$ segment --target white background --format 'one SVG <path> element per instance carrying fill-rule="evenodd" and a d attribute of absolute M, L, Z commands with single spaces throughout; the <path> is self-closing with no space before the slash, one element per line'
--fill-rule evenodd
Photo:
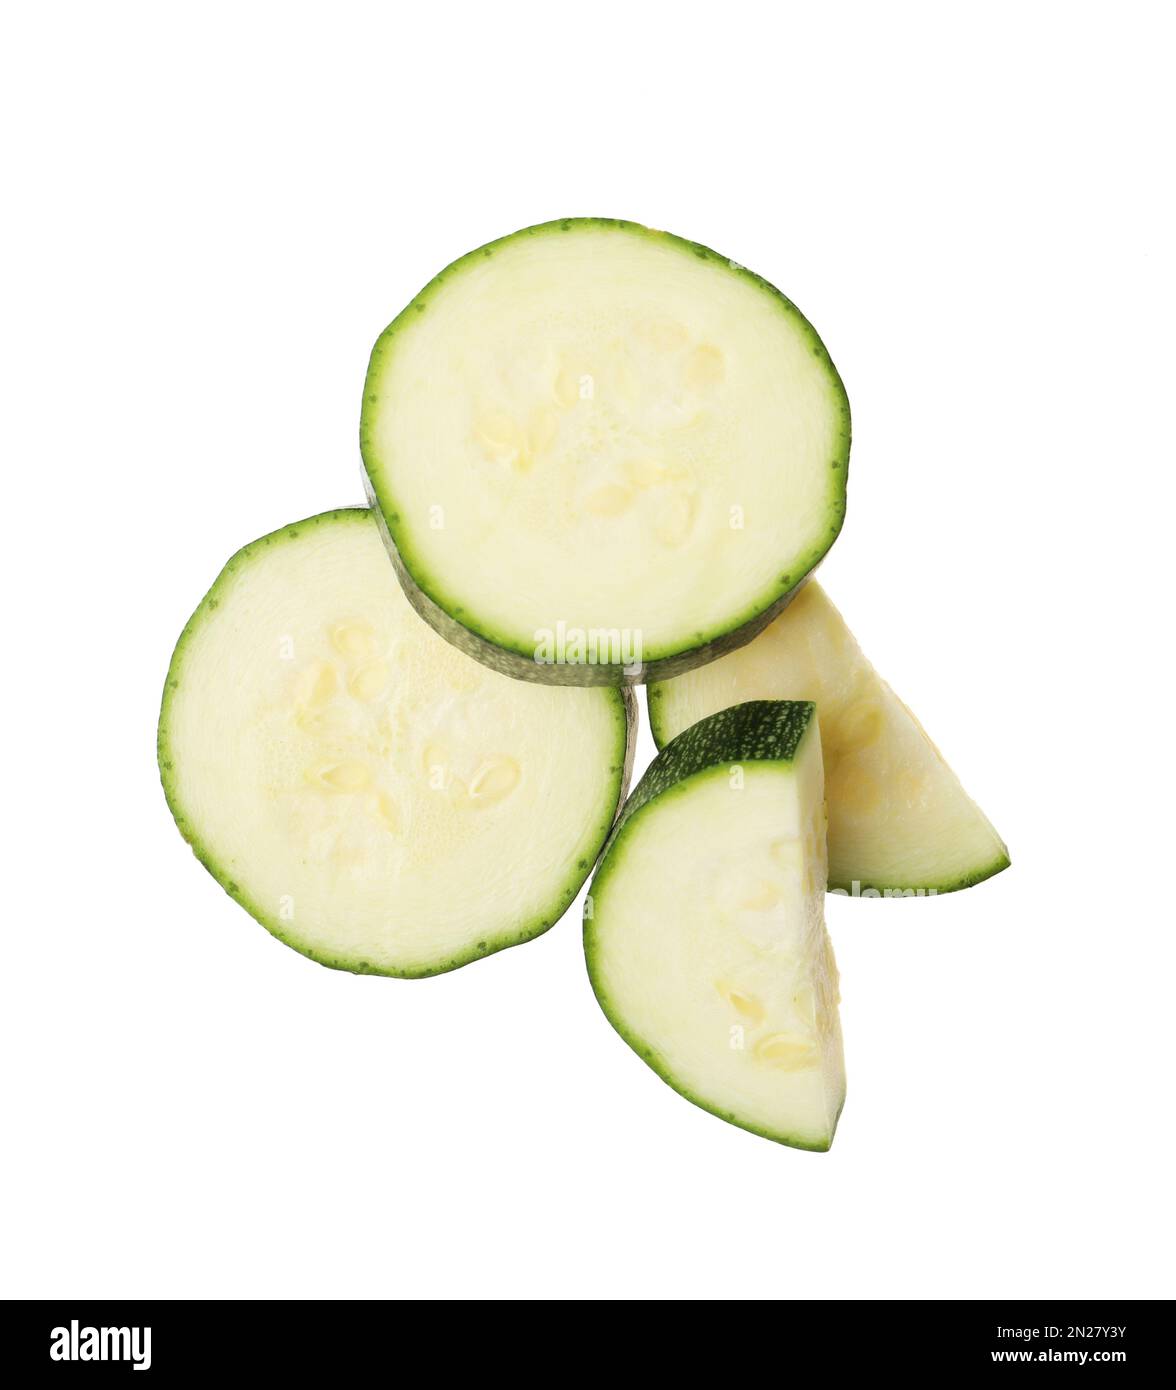
<path fill-rule="evenodd" d="M 1172 685 L 1173 320 L 1170 36 L 1161 6 L 628 4 L 38 5 L 9 10 L 0 47 L 3 132 L 4 837 L 0 1291 L 12 1295 L 850 1298 L 1172 1296 Z M 465 250 L 523 225 L 574 213 L 629 217 L 705 242 L 775 281 L 812 318 L 844 376 L 855 412 L 848 523 L 821 577 L 873 660 L 918 713 L 1012 847 L 1012 870 L 973 890 L 936 901 L 828 903 L 842 973 L 849 1097 L 831 1154 L 795 1153 L 724 1125 L 676 1097 L 613 1035 L 586 984 L 575 912 L 537 942 L 424 983 L 353 977 L 319 968 L 269 938 L 198 867 L 169 820 L 153 760 L 158 699 L 173 639 L 230 552 L 279 524 L 361 499 L 356 428 L 366 355 L 379 331 L 434 273 Z"/>

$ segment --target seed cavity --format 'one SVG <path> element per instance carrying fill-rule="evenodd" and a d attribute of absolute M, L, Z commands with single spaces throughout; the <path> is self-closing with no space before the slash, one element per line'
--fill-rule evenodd
<path fill-rule="evenodd" d="M 358 667 L 352 674 L 348 683 L 349 690 L 353 697 L 363 702 L 368 703 L 375 701 L 384 693 L 389 684 L 390 674 L 388 666 L 381 660 L 368 662 Z"/>
<path fill-rule="evenodd" d="M 815 1059 L 815 1049 L 810 1041 L 793 1034 L 777 1032 L 760 1039 L 755 1045 L 753 1051 L 758 1060 L 785 1071 L 793 1071 L 811 1065 Z"/>
<path fill-rule="evenodd" d="M 509 757 L 495 757 L 484 762 L 470 783 L 469 796 L 474 804 L 483 807 L 499 803 L 513 791 L 520 779 L 521 773 L 517 763 Z"/>

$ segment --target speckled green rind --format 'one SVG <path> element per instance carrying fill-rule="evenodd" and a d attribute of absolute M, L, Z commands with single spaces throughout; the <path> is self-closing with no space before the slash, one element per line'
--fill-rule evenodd
<path fill-rule="evenodd" d="M 813 723 L 816 707 L 813 702 L 759 700 L 731 706 L 692 725 L 660 751 L 621 810 L 604 853 L 620 835 L 626 823 L 656 797 L 698 773 L 717 766 L 723 768 L 752 761 L 792 762 L 807 730 Z"/>
<path fill-rule="evenodd" d="M 400 970 L 378 967 L 365 960 L 331 954 L 298 938 L 289 928 L 257 905 L 228 871 L 205 851 L 198 827 L 190 822 L 176 792 L 175 766 L 169 739 L 168 719 L 171 700 L 182 685 L 186 648 L 190 638 L 218 607 L 236 576 L 270 547 L 291 542 L 310 529 L 326 525 L 371 524 L 373 514 L 366 508 L 343 508 L 317 515 L 276 530 L 244 546 L 230 558 L 186 625 L 175 647 L 165 682 L 157 736 L 157 755 L 164 795 L 180 833 L 202 865 L 230 897 L 279 940 L 301 954 L 326 967 L 356 974 L 382 975 L 399 978 L 424 978 L 444 973 L 501 950 L 533 939 L 553 927 L 571 905 L 599 856 L 578 859 L 565 887 L 542 916 L 475 943 L 468 951 L 419 968 Z M 614 760 L 609 769 L 615 778 L 616 792 L 599 827 L 599 841 L 602 845 L 625 797 L 633 765 L 638 717 L 632 691 L 615 691 L 617 736 Z"/>
<path fill-rule="evenodd" d="M 818 1153 L 830 1150 L 841 1108 L 825 1143 L 818 1144 L 747 1123 L 734 1112 L 710 1104 L 680 1083 L 654 1048 L 632 1032 L 611 1006 L 598 969 L 595 907 L 600 892 L 623 855 L 636 818 L 655 810 L 658 799 L 687 794 L 698 778 L 727 775 L 732 766 L 756 762 L 791 765 L 807 733 L 815 727 L 813 702 L 753 701 L 721 711 L 698 722 L 669 743 L 649 767 L 625 805 L 605 847 L 585 905 L 583 932 L 587 973 L 597 1000 L 609 1023 L 635 1053 L 673 1090 L 696 1106 L 734 1126 L 786 1146 Z"/>
<path fill-rule="evenodd" d="M 668 741 L 664 734 L 664 730 L 661 721 L 661 702 L 664 697 L 664 681 L 660 680 L 647 684 L 645 692 L 647 709 L 651 733 L 656 746 L 659 751 L 665 746 Z"/>
<path fill-rule="evenodd" d="M 623 219 L 564 218 L 526 228 L 468 252 L 439 273 L 386 328 L 373 347 L 365 382 L 360 431 L 365 491 L 382 521 L 381 531 L 405 590 L 415 610 L 449 642 L 487 666 L 516 678 L 548 684 L 621 686 L 671 678 L 721 657 L 752 640 L 778 615 L 832 546 L 844 522 L 851 425 L 849 401 L 839 374 L 817 332 L 800 310 L 769 281 L 706 246 Z M 761 597 L 718 629 L 691 633 L 678 647 L 653 653 L 637 668 L 611 664 L 537 663 L 532 645 L 526 646 L 467 611 L 446 589 L 441 576 L 430 572 L 414 550 L 399 506 L 386 482 L 382 482 L 373 437 L 373 423 L 381 402 L 381 375 L 399 336 L 428 308 L 432 292 L 481 259 L 491 257 L 503 246 L 520 238 L 571 233 L 583 228 L 604 229 L 663 241 L 698 259 L 712 261 L 766 293 L 795 324 L 826 371 L 840 421 L 836 453 L 830 461 L 831 485 L 826 535 L 811 551 L 793 561 Z"/>
<path fill-rule="evenodd" d="M 938 884 L 929 884 L 914 888 L 910 885 L 857 880 L 856 892 L 853 883 L 829 879 L 828 890 L 840 896 L 906 898 L 911 896 L 936 897 L 963 890 L 981 883 L 1010 867 L 1011 861 L 1006 846 L 1003 853 L 989 864 L 954 880 L 946 880 Z M 652 736 L 659 750 L 667 746 L 663 728 L 660 723 L 660 702 L 663 697 L 662 684 L 658 682 L 646 686 L 646 704 Z"/>

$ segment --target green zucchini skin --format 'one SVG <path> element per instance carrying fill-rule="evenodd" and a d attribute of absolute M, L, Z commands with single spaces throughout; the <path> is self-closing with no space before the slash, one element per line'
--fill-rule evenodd
<path fill-rule="evenodd" d="M 593 864 L 585 862 L 545 913 L 449 958 L 420 969 L 384 969 L 362 959 L 333 954 L 303 941 L 290 927 L 250 898 L 228 869 L 207 851 L 196 828 L 190 821 L 176 788 L 176 771 L 169 731 L 170 703 L 183 682 L 186 651 L 191 638 L 219 607 L 223 594 L 236 575 L 264 550 L 294 541 L 311 528 L 369 522 L 370 511 L 362 506 L 331 510 L 280 528 L 241 547 L 227 562 L 184 627 L 172 655 L 164 685 L 157 734 L 157 760 L 164 797 L 178 830 L 198 861 L 227 894 L 279 941 L 324 967 L 354 974 L 413 979 L 443 974 L 504 949 L 530 941 L 546 932 L 562 918 L 592 871 Z M 636 702 L 630 690 L 617 691 L 617 741 L 613 768 L 618 782 L 615 807 L 600 831 L 602 840 L 624 802 L 634 762 L 638 716 Z"/>
<path fill-rule="evenodd" d="M 587 974 L 598 1004 L 614 1030 L 662 1081 L 691 1104 L 739 1128 L 787 1147 L 814 1152 L 829 1152 L 833 1135 L 825 1143 L 812 1143 L 793 1134 L 776 1132 L 746 1122 L 734 1114 L 699 1097 L 664 1065 L 658 1053 L 628 1027 L 612 1007 L 599 970 L 594 899 L 624 851 L 626 835 L 637 818 L 660 798 L 682 791 L 693 777 L 747 762 L 792 763 L 808 730 L 815 724 L 816 705 L 806 701 L 752 701 L 722 710 L 694 724 L 670 741 L 650 765 L 623 807 L 603 851 L 584 907 L 583 938 Z"/>
<path fill-rule="evenodd" d="M 672 678 L 710 662 L 749 642 L 780 614 L 807 577 L 816 569 L 839 535 L 844 522 L 852 428 L 848 396 L 835 364 L 813 325 L 783 293 L 763 277 L 700 243 L 623 219 L 576 217 L 543 222 L 494 240 L 458 258 L 431 280 L 386 328 L 373 346 L 364 386 L 360 425 L 360 446 L 365 493 L 380 522 L 380 530 L 410 604 L 447 641 L 486 666 L 514 678 L 547 684 L 628 686 Z M 433 292 L 480 259 L 492 257 L 502 246 L 522 238 L 561 235 L 588 226 L 666 242 L 701 260 L 715 262 L 771 297 L 798 327 L 827 373 L 835 395 L 840 423 L 836 452 L 829 465 L 836 478 L 829 504 L 829 526 L 821 542 L 770 587 L 757 602 L 719 631 L 696 633 L 686 646 L 656 655 L 634 667 L 605 663 L 544 663 L 505 634 L 495 632 L 446 596 L 443 582 L 416 559 L 394 494 L 378 480 L 379 467 L 373 438 L 383 364 L 406 327 L 428 309 Z"/>
<path fill-rule="evenodd" d="M 660 750 L 623 806 L 602 854 L 607 855 L 629 821 L 658 796 L 668 792 L 697 773 L 713 768 L 757 761 L 792 763 L 806 731 L 813 724 L 817 706 L 811 701 L 758 700 L 731 706 L 690 726 Z"/>

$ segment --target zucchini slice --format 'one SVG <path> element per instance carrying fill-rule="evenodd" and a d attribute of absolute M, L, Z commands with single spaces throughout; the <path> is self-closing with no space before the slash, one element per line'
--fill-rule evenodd
<path fill-rule="evenodd" d="M 828 806 L 829 879 L 832 890 L 858 895 L 918 896 L 940 894 L 974 885 L 1009 866 L 1008 850 L 912 714 L 867 661 L 842 618 L 818 584 L 811 580 L 772 625 L 750 644 L 704 669 L 647 689 L 651 728 L 659 747 L 701 718 L 729 705 L 763 698 L 813 699 L 819 708 Z"/>
<path fill-rule="evenodd" d="M 630 761 L 632 721 L 621 691 L 565 690 L 510 681 L 454 650 L 417 618 L 402 594 L 369 510 L 345 509 L 310 518 L 254 541 L 229 561 L 179 639 L 167 678 L 159 727 L 159 762 L 167 800 L 182 834 L 221 886 L 279 939 L 324 965 L 355 972 L 413 977 L 436 974 L 539 935 L 561 917 L 589 873 L 623 797 Z"/>
<path fill-rule="evenodd" d="M 688 670 L 751 639 L 828 550 L 843 523 L 850 430 L 846 393 L 822 342 L 798 309 L 765 280 L 706 248 L 629 222 L 569 218 L 527 229 L 469 253 L 437 276 L 381 335 L 371 355 L 362 411 L 361 442 L 368 491 L 411 602 L 444 636 L 487 664 L 523 678 L 562 684 L 625 684 Z"/>
<path fill-rule="evenodd" d="M 824 924 L 825 840 L 821 754 L 813 704 L 769 701 L 743 704 L 702 720 L 670 743 L 655 759 L 621 813 L 586 902 L 584 936 L 589 975 L 598 999 L 612 1025 L 649 1066 L 688 1100 L 738 1126 L 794 1147 L 825 1151 L 831 1143 L 845 1091 L 836 966 Z"/>

